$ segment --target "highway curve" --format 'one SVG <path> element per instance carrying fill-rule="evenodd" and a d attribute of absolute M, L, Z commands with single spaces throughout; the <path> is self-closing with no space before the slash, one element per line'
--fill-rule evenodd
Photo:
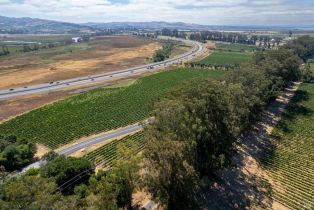
<path fill-rule="evenodd" d="M 89 76 L 73 78 L 73 79 L 58 81 L 52 81 L 48 83 L 36 85 L 25 87 L 20 87 L 12 89 L 0 90 L 0 100 L 21 96 L 47 92 L 57 90 L 62 90 L 66 89 L 70 87 L 77 87 L 90 84 L 108 81 L 113 80 L 111 79 L 126 78 L 138 74 L 149 72 L 156 71 L 162 68 L 185 61 L 188 61 L 192 59 L 196 56 L 202 53 L 204 49 L 201 43 L 189 40 L 175 39 L 185 42 L 185 43 L 193 46 L 192 50 L 176 57 L 164 61 L 153 63 L 154 64 L 143 65 L 118 71 L 110 73 L 93 75 Z"/>

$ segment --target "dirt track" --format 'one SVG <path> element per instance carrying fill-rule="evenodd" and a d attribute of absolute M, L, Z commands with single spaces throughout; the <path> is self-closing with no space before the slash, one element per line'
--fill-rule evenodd
<path fill-rule="evenodd" d="M 285 210 L 289 209 L 282 205 L 273 201 L 269 194 L 273 187 L 270 179 L 262 169 L 259 163 L 259 159 L 263 156 L 265 147 L 266 149 L 269 145 L 268 138 L 274 127 L 280 120 L 283 112 L 286 106 L 295 93 L 299 86 L 298 82 L 285 90 L 284 94 L 277 98 L 277 100 L 270 105 L 267 110 L 263 113 L 261 122 L 257 123 L 254 129 L 254 132 L 250 132 L 239 139 L 237 146 L 237 153 L 232 160 L 232 166 L 217 173 L 218 181 L 211 186 L 205 189 L 200 193 L 199 197 L 202 203 L 210 210 L 247 209 L 251 210 L 254 209 L 259 210 L 264 209 Z"/>

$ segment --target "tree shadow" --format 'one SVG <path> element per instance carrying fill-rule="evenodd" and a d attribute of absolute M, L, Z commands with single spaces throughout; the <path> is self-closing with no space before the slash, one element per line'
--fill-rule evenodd
<path fill-rule="evenodd" d="M 279 123 L 281 114 L 288 120 L 294 119 L 300 115 L 305 116 L 311 115 L 313 111 L 299 103 L 309 100 L 309 93 L 298 89 L 288 105 L 286 105 L 286 100 L 289 100 L 294 91 L 287 89 L 282 99 L 284 100 L 277 100 L 271 104 L 261 118 L 261 123 L 257 123 L 253 132 L 249 131 L 240 138 L 238 142 L 241 148 L 232 160 L 233 166 L 217 172 L 216 175 L 218 178 L 215 184 L 202 188 L 198 195 L 198 199 L 205 209 L 212 210 L 253 209 L 271 209 L 273 201 L 272 198 L 272 188 L 267 179 L 263 178 L 263 173 L 261 169 L 266 167 L 273 162 L 277 146 L 273 143 L 281 141 L 281 137 L 273 135 L 269 136 L 269 127 L 278 126 L 285 131 L 289 132 L 289 128 L 284 119 Z M 255 165 L 261 166 L 261 168 L 254 168 Z"/>
<path fill-rule="evenodd" d="M 298 90 L 295 94 L 286 108 L 286 111 L 282 114 L 283 119 L 278 123 L 277 128 L 285 133 L 290 133 L 294 131 L 289 127 L 288 121 L 289 122 L 290 122 L 300 116 L 310 116 L 313 114 L 313 110 L 310 109 L 301 104 L 303 102 L 309 100 L 309 95 L 308 91 Z M 277 146 L 280 141 L 282 141 L 282 137 L 273 133 L 269 136 L 268 140 L 267 147 L 264 148 L 264 153 L 263 157 L 259 158 L 264 167 L 269 167 L 267 166 L 273 165 L 276 154 Z"/>
<path fill-rule="evenodd" d="M 246 152 L 243 154 L 237 154 L 233 161 L 233 167 L 227 168 L 221 171 L 216 174 L 216 184 L 202 188 L 198 195 L 198 199 L 204 208 L 210 210 L 221 210 L 244 209 L 253 209 L 253 206 L 258 206 L 259 209 L 271 209 L 272 204 L 271 193 L 271 186 L 266 179 L 251 173 L 247 173 L 245 169 L 243 171 L 244 161 L 245 161 L 244 157 L 250 155 L 250 154 Z"/>
<path fill-rule="evenodd" d="M 295 95 L 291 100 L 291 101 L 287 107 L 285 113 L 284 111 L 283 116 L 284 120 L 280 121 L 277 126 L 278 128 L 287 133 L 292 131 L 287 123 L 287 121 L 290 121 L 295 119 L 299 116 L 309 116 L 313 114 L 313 110 L 310 109 L 299 103 L 309 100 L 309 94 L 307 91 L 299 90 L 297 90 Z"/>

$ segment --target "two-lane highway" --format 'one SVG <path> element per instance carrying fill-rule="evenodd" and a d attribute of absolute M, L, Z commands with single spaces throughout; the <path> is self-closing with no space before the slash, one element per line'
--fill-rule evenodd
<path fill-rule="evenodd" d="M 156 71 L 169 66 L 175 64 L 188 61 L 192 59 L 196 56 L 202 53 L 204 49 L 201 43 L 189 40 L 179 39 L 189 45 L 193 46 L 192 50 L 188 52 L 178 56 L 174 58 L 163 61 L 131 68 L 106 74 L 101 74 L 89 76 L 73 78 L 73 79 L 58 81 L 52 81 L 48 83 L 36 85 L 25 87 L 20 87 L 12 89 L 0 90 L 0 99 L 6 99 L 21 96 L 47 92 L 51 91 L 62 90 L 70 88 L 77 87 L 84 85 L 89 85 L 95 83 L 104 82 L 109 81 L 114 79 L 125 78 L 138 74 L 143 74 L 141 73 Z"/>
<path fill-rule="evenodd" d="M 132 133 L 137 132 L 143 129 L 145 125 L 149 124 L 153 119 L 154 118 L 150 118 L 146 120 L 145 121 L 117 129 L 117 130 L 113 131 L 93 137 L 87 138 L 86 140 L 67 147 L 63 149 L 57 151 L 57 153 L 61 155 L 68 156 L 76 152 L 89 147 L 98 143 L 108 141 L 112 139 L 116 139 L 122 136 L 124 136 Z M 25 173 L 27 171 L 32 168 L 39 168 L 47 163 L 46 162 L 45 160 L 40 160 L 38 161 L 33 163 L 24 168 L 21 173 Z"/>

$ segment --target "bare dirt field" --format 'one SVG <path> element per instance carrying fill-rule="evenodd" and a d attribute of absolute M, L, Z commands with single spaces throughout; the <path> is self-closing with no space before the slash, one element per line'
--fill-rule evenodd
<path fill-rule="evenodd" d="M 108 36 L 104 37 L 98 37 L 94 38 L 87 43 L 81 43 L 34 52 L 24 53 L 17 54 L 0 59 L 0 89 L 19 86 L 24 86 L 66 79 L 70 78 L 119 70 L 146 63 L 146 57 L 152 56 L 156 50 L 162 48 L 159 43 L 131 36 Z"/>

